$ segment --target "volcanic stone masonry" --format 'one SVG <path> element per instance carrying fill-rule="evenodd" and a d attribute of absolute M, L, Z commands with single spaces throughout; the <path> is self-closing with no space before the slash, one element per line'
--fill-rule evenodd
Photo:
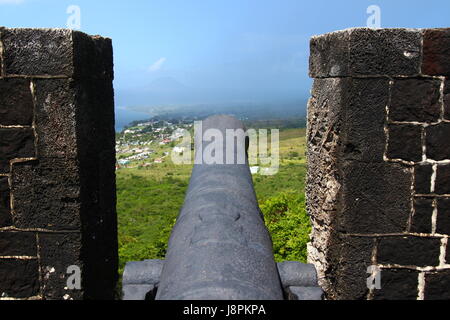
<path fill-rule="evenodd" d="M 312 239 L 308 249 L 309 259 L 318 269 L 320 282 L 329 299 L 450 299 L 450 246 L 448 242 L 450 231 L 450 79 L 450 29 L 378 29 L 356 28 L 313 37 L 311 41 L 310 74 L 314 81 L 308 108 L 308 150 L 307 207 L 313 223 Z M 372 269 L 373 277 L 381 276 L 381 289 L 367 285 L 371 265 L 377 267 Z"/>
<path fill-rule="evenodd" d="M 112 44 L 111 40 L 64 29 L 14 29 L 0 28 L 0 299 L 104 299 L 113 298 L 117 275 L 117 229 L 115 205 L 115 147 Z M 66 273 L 73 264 L 81 269 L 81 290 L 73 289 L 67 283 L 73 273 Z"/>

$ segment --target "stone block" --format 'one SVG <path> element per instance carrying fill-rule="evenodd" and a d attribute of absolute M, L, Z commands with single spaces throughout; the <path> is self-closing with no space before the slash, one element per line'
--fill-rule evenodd
<path fill-rule="evenodd" d="M 418 266 L 422 267 L 429 266 L 439 266 L 440 244 L 440 239 L 436 238 L 428 238 L 407 236 L 409 237 L 389 237 L 380 239 L 378 244 L 377 257 L 377 262 L 380 264 L 392 264 L 408 266 Z"/>
<path fill-rule="evenodd" d="M 38 157 L 69 158 L 77 158 L 76 116 L 79 106 L 77 102 L 77 93 L 75 81 L 63 79 L 37 79 L 35 82 L 36 110 L 36 123 L 35 127 L 38 138 L 37 145 Z"/>
<path fill-rule="evenodd" d="M 113 70 L 113 51 L 111 39 L 98 36 L 91 36 L 81 32 L 75 31 L 73 33 L 73 40 L 74 54 L 73 58 L 74 70 L 73 78 L 80 78 L 113 79 L 114 75 Z"/>
<path fill-rule="evenodd" d="M 348 233 L 362 233 L 366 234 L 403 232 L 406 230 L 408 220 L 412 211 L 411 204 L 411 195 L 412 173 L 410 169 L 400 164 L 346 162 L 341 165 L 342 169 L 341 176 L 342 176 L 341 185 L 340 208 L 339 212 L 335 215 L 336 227 L 338 231 Z"/>
<path fill-rule="evenodd" d="M 26 260 L 12 259 L 0 259 L 0 296 L 14 298 L 27 298 L 39 295 L 39 267 L 37 259 Z"/>
<path fill-rule="evenodd" d="M 385 108 L 388 102 L 389 92 L 389 81 L 385 79 L 340 79 L 315 79 L 313 89 L 313 96 L 309 104 L 309 112 L 308 119 L 309 123 L 308 138 L 310 144 L 314 144 L 320 152 L 324 153 L 332 152 L 344 160 L 352 160 L 366 162 L 383 162 L 386 138 L 384 130 L 385 116 Z M 319 156 L 313 151 L 308 154 L 313 157 Z"/>
<path fill-rule="evenodd" d="M 385 116 L 385 110 L 389 97 L 389 81 L 386 79 L 353 79 L 350 81 L 342 81 L 342 91 L 344 92 L 341 96 L 340 106 L 343 117 L 340 131 L 343 147 L 343 151 L 342 160 L 351 160 L 365 162 L 383 162 L 383 158 L 386 138 L 384 130 Z M 334 125 L 333 121 L 329 125 Z"/>
<path fill-rule="evenodd" d="M 346 30 L 336 32 L 314 37 L 310 40 L 310 53 L 309 68 L 310 76 L 314 78 L 329 77 L 341 77 L 349 74 L 349 47 L 351 32 L 352 31 Z"/>
<path fill-rule="evenodd" d="M 4 74 L 3 73 L 3 57 L 0 53 L 0 76 L 1 78 Z M 0 44 L 1 42 L 1 35 L 3 31 L 5 28 L 0 26 Z"/>
<path fill-rule="evenodd" d="M 382 269 L 381 274 L 381 289 L 377 290 L 374 290 L 374 300 L 417 300 L 418 296 L 418 280 L 419 272 L 411 270 L 403 269 Z"/>
<path fill-rule="evenodd" d="M 414 181 L 414 190 L 416 194 L 429 194 L 431 191 L 431 178 L 433 173 L 433 169 L 432 165 L 428 164 L 419 164 L 414 167 L 414 172 L 415 176 Z"/>
<path fill-rule="evenodd" d="M 12 187 L 11 191 L 13 195 L 15 212 L 14 219 L 14 225 L 19 228 L 38 228 L 54 230 L 75 230 L 81 228 L 81 221 L 80 184 L 78 163 L 74 160 L 67 160 L 52 158 L 14 164 L 11 177 L 12 181 Z"/>
<path fill-rule="evenodd" d="M 433 206 L 433 199 L 427 198 L 414 198 L 414 206 L 415 210 L 414 214 L 412 218 L 411 229 L 410 231 L 416 233 L 432 233 L 432 217 L 434 209 Z"/>
<path fill-rule="evenodd" d="M 310 70 L 310 76 L 315 78 L 328 77 L 337 77 L 367 75 L 406 76 L 415 76 L 420 74 L 422 39 L 420 30 L 406 29 L 381 29 L 377 30 L 366 28 L 353 28 L 314 37 L 311 41 Z"/>
<path fill-rule="evenodd" d="M 438 165 L 437 168 L 436 178 L 435 185 L 435 193 L 440 194 L 450 194 L 450 164 L 444 164 L 442 165 Z"/>
<path fill-rule="evenodd" d="M 362 237 L 340 236 L 339 239 L 335 239 L 329 244 L 330 248 L 328 256 L 329 267 L 325 275 L 331 282 L 331 290 L 327 291 L 327 299 L 350 300 L 366 300 L 369 291 L 367 287 L 367 279 L 370 275 L 366 272 L 372 264 L 372 254 L 375 244 L 375 239 L 368 237 Z"/>
<path fill-rule="evenodd" d="M 10 210 L 10 193 L 8 179 L 7 177 L 0 177 L 0 227 L 4 227 L 9 226 L 13 223 L 12 222 Z"/>
<path fill-rule="evenodd" d="M 43 292 L 44 298 L 49 300 L 76 299 L 83 298 L 84 287 L 85 283 L 84 274 L 84 265 L 82 261 L 82 239 L 80 233 L 63 233 L 59 234 L 53 233 L 39 233 L 39 251 L 41 267 L 41 273 Z M 67 285 L 68 278 L 71 274 L 67 272 L 70 266 L 78 266 L 81 271 L 81 290 L 73 289 L 72 291 Z"/>
<path fill-rule="evenodd" d="M 437 201 L 437 207 L 438 211 L 437 220 L 436 231 L 437 233 L 442 234 L 450 235 L 450 198 L 439 198 Z"/>
<path fill-rule="evenodd" d="M 36 236 L 34 233 L 26 232 L 20 232 L 0 231 L 0 256 L 18 256 L 37 257 L 37 251 Z"/>
<path fill-rule="evenodd" d="M 387 157 L 390 159 L 399 159 L 403 160 L 408 161 L 418 162 L 422 160 L 422 127 L 418 125 L 406 124 L 393 124 L 388 126 L 389 136 L 387 152 Z"/>
<path fill-rule="evenodd" d="M 445 81 L 444 90 L 444 119 L 446 120 L 450 120 L 450 82 L 447 78 Z"/>
<path fill-rule="evenodd" d="M 450 270 L 443 270 L 438 272 L 428 273 L 425 276 L 425 285 L 424 300 L 450 300 Z"/>
<path fill-rule="evenodd" d="M 0 125 L 7 126 L 16 125 L 31 126 L 33 119 L 33 102 L 30 87 L 30 81 L 25 79 L 0 79 Z"/>
<path fill-rule="evenodd" d="M 423 31 L 423 54 L 422 73 L 426 75 L 439 76 L 450 76 L 450 29 L 428 29 Z"/>
<path fill-rule="evenodd" d="M 72 78 L 105 78 L 112 79 L 113 75 L 112 47 L 111 40 L 96 36 L 92 37 L 80 32 L 64 29 L 12 29 L 4 28 L 1 33 L 1 40 L 3 44 L 4 70 L 6 75 L 49 76 L 64 76 Z"/>
<path fill-rule="evenodd" d="M 39 79 L 35 81 L 36 101 L 36 130 L 38 137 L 38 153 L 39 157 L 81 158 L 93 156 L 101 151 L 115 152 L 114 106 L 112 81 L 107 81 L 95 79 L 84 79 L 81 84 L 71 80 L 61 79 L 45 80 Z"/>
<path fill-rule="evenodd" d="M 391 102 L 389 108 L 389 116 L 390 120 L 395 121 L 424 122 L 426 123 L 435 122 L 440 118 L 441 112 L 440 94 L 441 80 L 423 79 L 415 79 L 395 79 L 391 91 Z"/>
<path fill-rule="evenodd" d="M 450 123 L 440 123 L 440 124 L 428 126 L 425 130 L 426 136 L 426 150 L 427 158 L 438 161 L 450 159 L 450 144 L 446 143 L 450 135 Z"/>
<path fill-rule="evenodd" d="M 23 158 L 30 158 L 35 157 L 35 144 L 34 131 L 30 128 L 0 128 L 0 173 L 9 173 L 10 169 L 10 160 L 14 159 Z"/>
<path fill-rule="evenodd" d="M 449 264 L 450 264 L 450 246 L 448 245 L 447 244 L 446 259 L 446 263 Z"/>

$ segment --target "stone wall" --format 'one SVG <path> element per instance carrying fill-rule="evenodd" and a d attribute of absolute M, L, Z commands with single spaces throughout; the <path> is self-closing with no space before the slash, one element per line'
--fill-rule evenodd
<path fill-rule="evenodd" d="M 376 29 L 357 28 L 313 37 L 311 41 L 310 76 L 315 79 L 308 108 L 308 158 L 307 205 L 313 224 L 312 239 L 309 245 L 309 259 L 319 270 L 320 283 L 325 290 L 329 299 L 450 299 L 450 246 L 448 240 L 450 233 L 450 80 L 450 29 Z M 368 266 L 378 266 L 381 278 L 381 289 L 367 287 Z"/>
<path fill-rule="evenodd" d="M 112 298 L 117 278 L 117 233 L 115 205 L 115 147 L 112 44 L 108 39 L 63 29 L 12 29 L 0 28 L 0 298 L 69 299 L 94 298 Z M 67 268 L 73 264 L 81 268 L 82 290 L 69 290 L 67 283 L 68 277 Z"/>

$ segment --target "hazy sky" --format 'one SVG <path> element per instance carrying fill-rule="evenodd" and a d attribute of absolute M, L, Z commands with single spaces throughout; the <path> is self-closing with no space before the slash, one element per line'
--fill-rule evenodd
<path fill-rule="evenodd" d="M 117 102 L 124 106 L 132 95 L 131 104 L 146 103 L 144 91 L 166 90 L 202 92 L 211 99 L 244 99 L 256 101 L 284 96 L 290 99 L 302 99 L 308 96 L 310 81 L 307 76 L 309 37 L 313 35 L 350 27 L 365 26 L 368 16 L 366 10 L 369 5 L 378 5 L 381 9 L 381 27 L 450 27 L 450 0 L 415 1 L 411 0 L 332 0 L 328 1 L 272 0 L 94 0 L 0 0 L 0 25 L 8 27 L 65 27 L 69 16 L 66 12 L 69 5 L 78 5 L 81 10 L 81 31 L 91 34 L 98 34 L 112 38 L 114 44 Z"/>

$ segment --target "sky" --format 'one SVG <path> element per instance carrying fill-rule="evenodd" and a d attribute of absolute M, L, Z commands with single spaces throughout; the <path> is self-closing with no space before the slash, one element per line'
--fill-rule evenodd
<path fill-rule="evenodd" d="M 112 38 L 114 50 L 116 106 L 151 105 L 168 105 L 206 103 L 251 103 L 303 100 L 307 99 L 311 82 L 308 75 L 309 40 L 311 36 L 341 29 L 366 26 L 368 17 L 367 8 L 371 5 L 378 5 L 381 11 L 381 27 L 402 27 L 417 28 L 450 26 L 450 0 L 413 1 L 409 0 L 329 0 L 325 1 L 277 0 L 127 0 L 0 0 L 0 25 L 8 27 L 49 27 L 66 28 L 74 13 L 67 10 L 72 5 L 78 6 L 80 11 L 80 29 L 84 32 Z"/>

